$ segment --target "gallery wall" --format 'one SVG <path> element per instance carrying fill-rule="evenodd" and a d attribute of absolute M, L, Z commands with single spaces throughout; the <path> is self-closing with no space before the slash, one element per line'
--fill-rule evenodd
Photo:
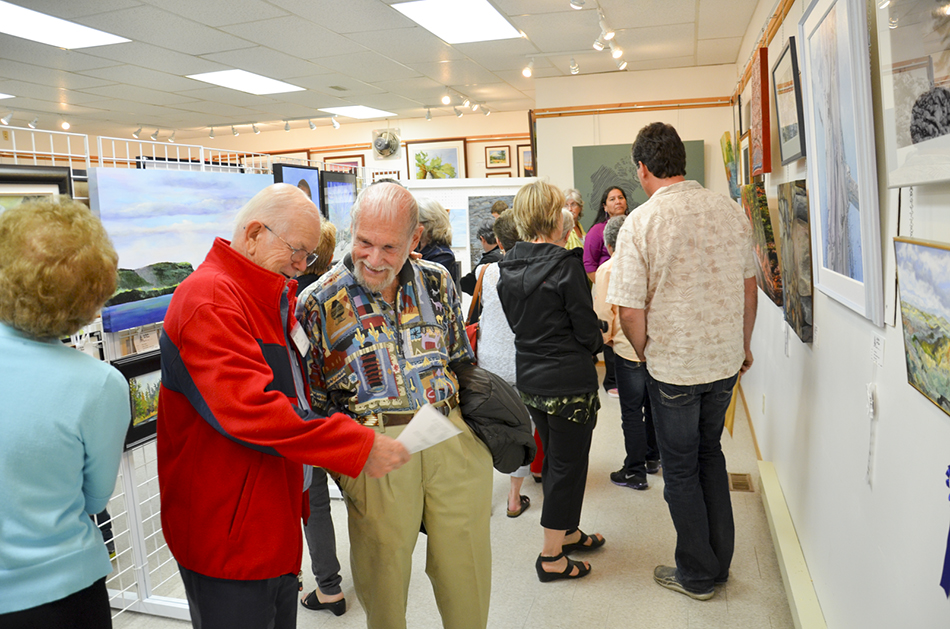
<path fill-rule="evenodd" d="M 815 342 L 805 345 L 785 324 L 782 311 L 760 292 L 757 322 L 753 339 L 754 365 L 741 381 L 762 458 L 774 462 L 828 627 L 855 629 L 904 626 L 950 627 L 950 604 L 939 584 L 950 523 L 950 505 L 945 473 L 950 462 L 950 418 L 907 383 L 899 312 L 894 325 L 880 328 L 816 289 L 814 296 Z M 539 120 L 539 171 L 563 186 L 572 183 L 571 146 L 632 141 L 641 125 L 658 119 L 676 125 L 684 139 L 706 139 L 707 187 L 725 193 L 727 185 L 719 151 L 719 136 L 733 127 L 729 109 L 703 109 Z M 537 108 L 588 104 L 704 97 L 730 94 L 776 4 L 773 0 L 762 0 L 744 37 L 739 66 L 537 80 Z M 950 243 L 950 183 L 914 187 L 913 236 Z M 772 124 L 773 174 L 765 176 L 767 194 L 774 203 L 778 184 L 806 177 L 806 159 L 782 167 Z M 887 253 L 897 232 L 897 192 L 881 189 L 882 245 Z M 795 35 L 805 4 L 797 1 L 769 47 L 770 70 L 790 35 Z M 900 234 L 910 236 L 909 189 L 904 189 Z M 884 342 L 883 367 L 872 362 L 872 344 L 878 335 Z M 891 285 L 890 318 L 893 325 L 893 265 L 883 280 Z M 868 384 L 873 388 L 875 411 L 873 422 L 868 415 Z"/>

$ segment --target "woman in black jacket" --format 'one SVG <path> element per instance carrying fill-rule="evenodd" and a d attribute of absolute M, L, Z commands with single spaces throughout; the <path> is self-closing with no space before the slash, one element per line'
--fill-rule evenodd
<path fill-rule="evenodd" d="M 515 335 L 517 386 L 538 430 L 546 456 L 542 475 L 544 499 L 541 521 L 544 532 L 544 544 L 535 566 L 540 581 L 584 577 L 590 572 L 590 564 L 567 559 L 566 553 L 594 550 L 604 544 L 604 538 L 598 534 L 588 536 L 578 529 L 587 475 L 592 432 L 600 405 L 596 372 L 592 356 L 602 348 L 602 338 L 579 250 L 567 250 L 555 244 L 561 237 L 563 196 L 559 189 L 543 181 L 537 181 L 523 187 L 516 195 L 512 211 L 517 228 L 526 242 L 518 242 L 500 263 L 499 296 L 508 321 Z"/>

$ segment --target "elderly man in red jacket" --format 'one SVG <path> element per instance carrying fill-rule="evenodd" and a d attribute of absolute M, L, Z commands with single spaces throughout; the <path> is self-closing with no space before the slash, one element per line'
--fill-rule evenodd
<path fill-rule="evenodd" d="M 321 466 L 351 476 L 381 477 L 410 460 L 404 446 L 339 413 L 324 419 L 311 411 L 301 355 L 308 350 L 308 341 L 293 317 L 297 275 L 305 270 L 320 240 L 320 213 L 302 191 L 285 183 L 263 189 L 238 213 L 232 242 L 218 238 L 202 265 L 177 288 L 168 310 L 161 339 L 162 373 L 158 421 L 158 464 L 164 536 L 178 563 L 196 628 L 295 628 L 297 576 L 302 558 L 301 520 L 307 513 L 305 466 Z"/>

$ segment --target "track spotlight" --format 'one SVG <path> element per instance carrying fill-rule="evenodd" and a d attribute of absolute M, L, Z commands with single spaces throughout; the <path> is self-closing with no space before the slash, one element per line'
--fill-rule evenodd
<path fill-rule="evenodd" d="M 615 46 L 613 42 L 611 41 L 609 46 L 611 51 L 611 54 L 614 59 L 619 59 L 623 55 L 623 51 L 619 46 Z"/>
<path fill-rule="evenodd" d="M 600 17 L 599 24 L 602 30 L 602 38 L 607 41 L 614 39 L 615 35 L 615 31 L 609 28 L 604 18 Z"/>
<path fill-rule="evenodd" d="M 603 51 L 605 47 L 605 43 L 602 33 L 595 41 L 593 44 L 593 48 L 597 51 Z"/>
<path fill-rule="evenodd" d="M 457 107 L 453 107 L 453 110 L 456 116 L 460 118 L 461 116 L 462 118 L 463 114 Z"/>
<path fill-rule="evenodd" d="M 477 112 L 480 106 L 478 103 L 473 102 L 471 106 L 471 110 L 474 112 Z"/>
<path fill-rule="evenodd" d="M 898 18 L 892 18 L 894 17 L 888 19 L 888 25 L 889 29 L 896 29 L 898 25 Z"/>
<path fill-rule="evenodd" d="M 71 126 L 69 122 L 65 120 L 62 120 L 61 125 L 60 125 L 63 130 L 69 130 Z"/>
<path fill-rule="evenodd" d="M 465 97 L 462 103 L 463 107 L 470 107 L 471 102 L 469 98 L 467 97 Z"/>
<path fill-rule="evenodd" d="M 339 129 L 341 125 L 340 124 L 337 120 L 335 115 L 331 117 L 331 122 L 333 126 L 334 129 Z"/>
<path fill-rule="evenodd" d="M 284 122 L 286 123 L 285 124 L 284 128 L 285 132 L 289 132 L 290 131 L 290 127 L 289 120 Z"/>
<path fill-rule="evenodd" d="M 570 67 L 570 74 L 575 75 L 579 73 L 579 67 L 574 58 L 572 57 L 571 56 Z"/>
<path fill-rule="evenodd" d="M 34 117 L 34 118 L 29 124 L 28 122 L 28 127 L 35 130 L 38 124 L 38 117 Z"/>
<path fill-rule="evenodd" d="M 627 66 L 627 61 L 623 59 L 617 59 L 616 62 L 618 70 L 624 70 Z"/>
<path fill-rule="evenodd" d="M 234 125 L 231 125 L 231 129 L 233 137 L 234 136 L 238 136 L 239 134 Z"/>
<path fill-rule="evenodd" d="M 13 112 L 11 112 L 1 118 L 0 117 L 0 122 L 4 125 L 9 125 L 11 121 L 13 116 Z"/>
<path fill-rule="evenodd" d="M 153 141 L 157 141 L 158 137 L 159 129 L 157 129 L 150 135 L 150 139 Z"/>
<path fill-rule="evenodd" d="M 432 117 L 430 108 L 427 107 L 426 117 L 425 115 L 426 122 L 427 121 L 431 121 Z"/>
<path fill-rule="evenodd" d="M 441 99 L 442 104 L 447 105 L 451 104 L 451 98 L 450 94 L 448 90 L 446 90 Z"/>
<path fill-rule="evenodd" d="M 585 4 L 585 0 L 571 0 L 570 5 L 572 9 L 579 10 L 583 9 L 583 8 Z"/>
<path fill-rule="evenodd" d="M 176 131 L 173 130 L 173 131 L 169 138 L 168 137 L 168 142 L 173 143 L 175 143 L 175 139 Z"/>
<path fill-rule="evenodd" d="M 885 9 L 890 4 L 891 0 L 881 0 L 878 4 L 878 8 L 881 10 Z"/>
<path fill-rule="evenodd" d="M 209 137 L 210 139 L 214 139 L 215 138 L 213 125 L 210 129 Z"/>
<path fill-rule="evenodd" d="M 316 130 L 316 126 L 314 122 L 313 124 L 312 118 L 311 120 L 308 120 L 309 126 L 311 130 Z"/>
<path fill-rule="evenodd" d="M 527 66 L 523 69 L 522 73 L 525 78 L 530 78 L 533 74 L 534 64 L 534 60 L 532 59 Z"/>
<path fill-rule="evenodd" d="M 132 137 L 138 140 L 142 131 L 142 126 L 139 126 L 137 130 L 132 133 Z"/>
<path fill-rule="evenodd" d="M 486 107 L 483 107 L 482 110 L 483 113 L 486 117 L 490 115 L 491 111 Z"/>
<path fill-rule="evenodd" d="M 260 134 L 260 131 L 255 122 L 252 125 L 252 129 L 254 134 Z"/>

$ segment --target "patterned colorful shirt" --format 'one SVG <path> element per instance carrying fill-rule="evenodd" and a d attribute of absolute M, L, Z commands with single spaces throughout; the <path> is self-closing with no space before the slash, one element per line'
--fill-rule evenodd
<path fill-rule="evenodd" d="M 344 259 L 301 295 L 298 301 L 297 315 L 311 343 L 309 366 L 312 407 L 317 412 L 345 412 L 364 425 L 377 425 L 376 413 L 413 412 L 426 403 L 437 403 L 454 395 L 458 389 L 457 379 L 448 365 L 459 360 L 473 361 L 474 356 L 465 333 L 464 319 L 455 285 L 447 271 L 439 265 L 423 261 L 407 261 L 399 273 L 395 308 L 381 296 L 357 284 L 351 258 L 348 254 Z"/>

